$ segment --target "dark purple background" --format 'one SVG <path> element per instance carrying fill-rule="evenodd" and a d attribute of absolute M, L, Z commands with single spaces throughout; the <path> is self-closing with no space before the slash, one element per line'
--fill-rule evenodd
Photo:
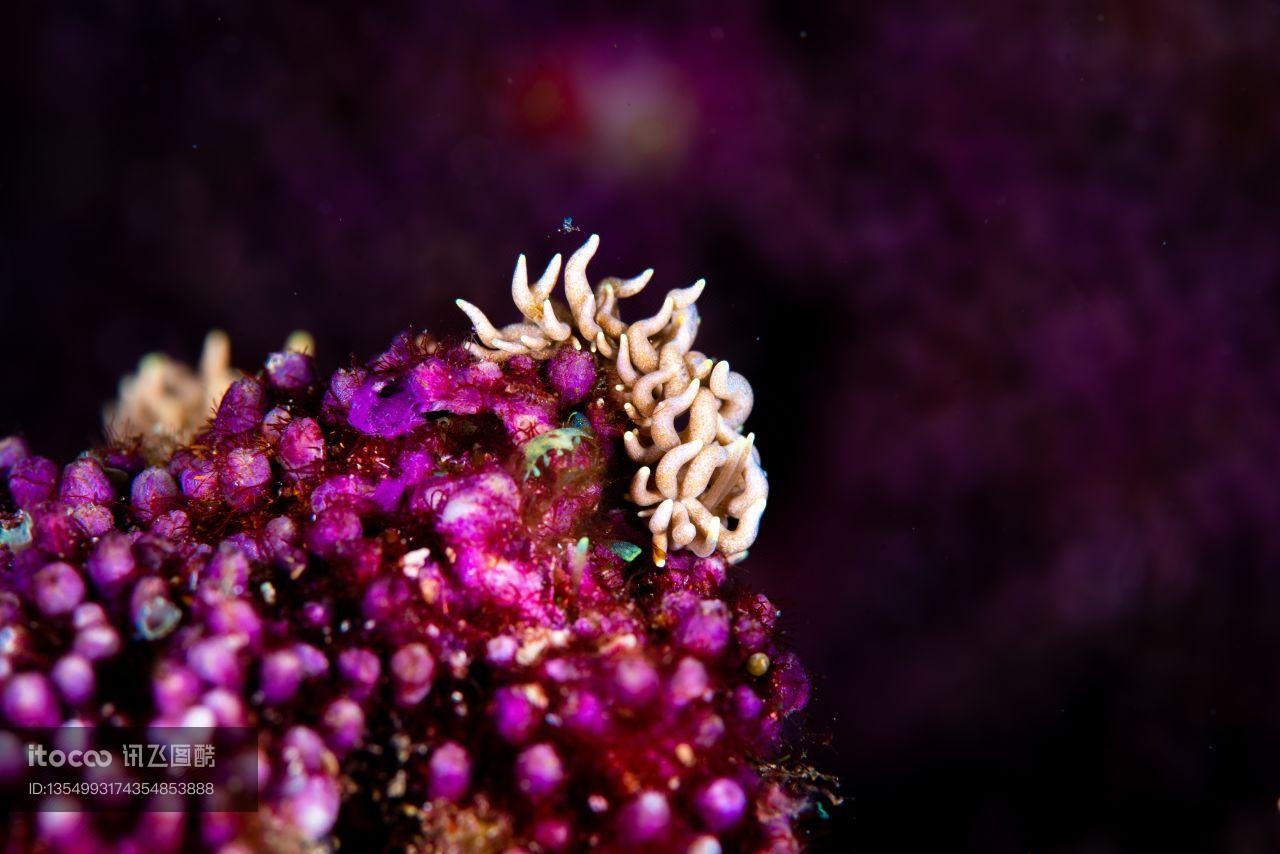
<path fill-rule="evenodd" d="M 1280 842 L 1280 54 L 1280 6 L 1275 2 L 920 2 L 850 5 L 710 3 L 584 13 L 526 3 L 468 2 L 466 14 L 410 8 L 316 13 L 313 4 L 100 4 L 137 10 L 6 12 L 0 302 L 0 431 L 21 430 L 40 452 L 65 457 L 96 440 L 101 405 L 144 352 L 161 348 L 190 361 L 209 326 L 229 329 L 239 364 L 253 365 L 297 326 L 315 332 L 324 366 L 377 351 L 405 323 L 461 334 L 457 295 L 507 318 L 509 272 L 519 250 L 538 265 L 584 236 L 554 234 L 563 217 L 603 237 L 596 274 L 658 269 L 656 291 L 708 276 L 702 344 L 752 379 L 759 401 L 752 420 L 773 486 L 762 537 L 744 571 L 784 607 L 793 637 L 816 676 L 811 759 L 842 777 L 849 803 L 830 820 L 827 849 L 1007 851 L 1274 850 Z"/>

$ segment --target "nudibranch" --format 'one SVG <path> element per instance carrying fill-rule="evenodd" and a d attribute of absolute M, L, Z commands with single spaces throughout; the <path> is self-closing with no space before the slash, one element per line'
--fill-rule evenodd
<path fill-rule="evenodd" d="M 469 317 L 480 343 L 470 345 L 471 352 L 498 361 L 518 354 L 540 359 L 551 358 L 564 347 L 590 351 L 611 362 L 632 428 L 623 435 L 627 453 L 638 465 L 628 496 L 649 520 L 655 564 L 663 566 L 668 550 L 687 548 L 703 558 L 718 550 L 732 563 L 741 560 L 756 537 L 768 495 L 768 482 L 753 435 L 742 431 L 753 405 L 752 387 L 743 376 L 730 370 L 728 361 L 717 361 L 693 349 L 700 321 L 696 303 L 706 284 L 702 278 L 689 287 L 669 291 L 656 315 L 627 323 L 620 317 L 620 302 L 641 292 L 653 277 L 652 267 L 632 278 L 605 277 L 592 289 L 586 267 L 599 247 L 599 236 L 594 234 L 564 263 L 564 302 L 551 298 L 563 263 L 558 253 L 531 286 L 524 254 L 518 257 L 512 282 L 512 299 L 524 320 L 497 329 L 479 308 L 461 299 L 456 302 Z"/>

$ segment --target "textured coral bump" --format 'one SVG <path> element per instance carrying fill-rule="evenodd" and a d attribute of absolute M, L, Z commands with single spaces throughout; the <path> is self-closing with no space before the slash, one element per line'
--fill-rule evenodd
<path fill-rule="evenodd" d="M 161 430 L 175 446 L 162 456 L 150 439 L 121 440 L 61 466 L 32 452 L 39 439 L 0 441 L 0 726 L 11 733 L 42 725 L 217 723 L 253 727 L 259 734 L 260 809 L 255 813 L 32 813 L 13 816 L 7 831 L 17 844 L 63 850 L 263 850 L 407 848 L 426 851 L 567 851 L 593 846 L 661 851 L 794 850 L 811 799 L 783 758 L 787 718 L 806 705 L 808 680 L 777 634 L 778 610 L 727 567 L 753 534 L 765 488 L 751 441 L 737 433 L 751 402 L 745 382 L 691 350 L 698 286 L 670 296 L 659 316 L 622 328 L 614 306 L 643 282 L 607 280 L 591 293 L 582 272 L 595 238 L 566 265 L 569 310 L 549 300 L 554 268 L 532 287 L 517 269 L 517 303 L 530 321 L 499 331 L 477 321 L 481 347 L 449 344 L 406 332 L 375 360 L 321 377 L 310 353 L 283 351 L 229 384 L 212 417 L 188 434 L 175 413 Z M 635 486 L 666 559 L 659 568 L 640 546 L 651 534 L 626 497 L 638 457 L 654 469 Z M 163 413 L 131 385 L 133 413 Z M 683 432 L 670 423 L 685 408 L 691 415 Z"/>
<path fill-rule="evenodd" d="M 627 454 L 642 467 L 635 474 L 629 495 L 649 519 L 655 563 L 662 567 L 668 549 L 687 548 L 703 558 L 719 550 L 731 563 L 743 558 L 755 538 L 768 495 L 768 484 L 752 434 L 742 435 L 742 428 L 753 406 L 751 385 L 724 361 L 717 362 L 692 349 L 700 323 L 696 304 L 706 280 L 668 293 L 657 315 L 626 324 L 619 315 L 619 301 L 640 293 L 653 276 L 652 268 L 631 279 L 603 278 L 593 290 L 585 271 L 600 242 L 595 234 L 564 265 L 565 304 L 550 299 L 561 268 L 561 255 L 556 255 L 536 283 L 529 285 L 525 256 L 519 256 L 512 284 L 513 301 L 525 319 L 498 330 L 478 308 L 460 299 L 457 304 L 469 317 L 483 346 L 471 345 L 472 351 L 497 360 L 517 354 L 538 358 L 561 357 L 566 346 L 589 350 L 613 361 L 617 382 L 613 389 L 624 396 L 624 408 L 633 426 L 624 436 Z M 688 424 L 681 430 L 675 422 L 685 416 Z"/>

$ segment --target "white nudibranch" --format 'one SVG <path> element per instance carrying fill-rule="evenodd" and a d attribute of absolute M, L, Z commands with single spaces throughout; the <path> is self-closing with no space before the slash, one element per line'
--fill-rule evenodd
<path fill-rule="evenodd" d="M 550 357 L 560 345 L 586 347 L 615 364 L 632 429 L 623 436 L 627 454 L 639 465 L 629 495 L 649 521 L 655 564 L 663 566 L 668 552 L 686 547 L 701 557 L 720 551 L 731 563 L 741 559 L 757 536 L 760 518 L 767 504 L 768 482 L 752 435 L 741 431 L 754 403 L 751 387 L 743 376 L 692 348 L 700 320 L 695 303 L 705 287 L 705 279 L 668 293 L 656 315 L 627 324 L 619 314 L 620 301 L 640 293 L 653 276 L 652 268 L 631 279 L 605 277 L 592 289 L 585 270 L 600 244 L 595 234 L 564 263 L 564 303 L 551 298 L 563 261 L 557 253 L 536 282 L 529 284 L 526 257 L 519 256 L 512 281 L 512 297 L 524 320 L 497 329 L 478 307 L 459 299 L 457 303 L 471 321 L 478 340 L 467 347 L 475 355 L 500 361 L 520 353 L 538 359 Z"/>

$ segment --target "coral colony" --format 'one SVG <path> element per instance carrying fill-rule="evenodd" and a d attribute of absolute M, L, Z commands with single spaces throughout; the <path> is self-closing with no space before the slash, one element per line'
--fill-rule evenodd
<path fill-rule="evenodd" d="M 796 849 L 812 797 L 782 751 L 785 720 L 807 704 L 808 681 L 796 658 L 779 644 L 776 607 L 740 584 L 733 566 L 755 539 L 768 488 L 754 439 L 741 431 L 752 404 L 751 387 L 726 365 L 693 350 L 702 282 L 670 293 L 655 316 L 626 324 L 617 311 L 652 275 L 587 284 L 586 266 L 598 243 L 595 235 L 564 264 L 565 304 L 552 298 L 560 257 L 531 285 L 521 256 L 511 290 L 523 321 L 498 329 L 466 302 L 478 341 L 453 344 L 406 332 L 375 360 L 319 378 L 306 341 L 295 340 L 254 375 L 234 374 L 224 338 L 209 339 L 200 372 L 149 356 L 107 416 L 114 443 L 60 467 L 15 437 L 0 442 L 2 545 L 0 549 L 0 710 L 8 729 L 95 724 L 250 726 L 259 730 L 260 809 L 255 813 L 141 812 L 128 821 L 85 812 L 38 812 L 14 817 L 12 838 L 54 847 L 175 850 L 189 844 L 225 850 L 390 846 L 423 850 L 564 851 L 592 845 L 700 852 Z"/>

